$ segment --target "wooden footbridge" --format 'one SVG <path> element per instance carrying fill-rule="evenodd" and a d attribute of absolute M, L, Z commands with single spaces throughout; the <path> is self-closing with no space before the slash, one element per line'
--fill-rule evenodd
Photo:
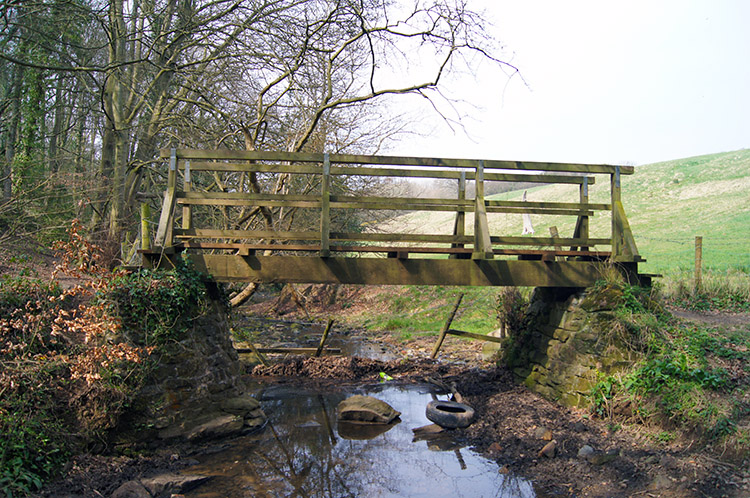
<path fill-rule="evenodd" d="M 638 275 L 637 264 L 641 260 L 621 200 L 621 177 L 635 172 L 628 166 L 302 153 L 172 149 L 161 151 L 167 166 L 167 186 L 154 243 L 143 237 L 144 266 L 170 266 L 177 257 L 188 257 L 196 267 L 220 281 L 487 286 L 535 286 L 586 287 L 602 277 L 605 267 L 613 265 L 630 278 L 647 278 Z M 496 213 L 547 215 L 576 218 L 575 228 L 570 236 L 527 236 L 493 233 L 489 219 Z M 485 182 L 515 182 L 573 185 L 569 202 L 533 202 L 487 199 L 485 195 Z M 361 222 L 383 212 L 405 213 L 415 211 L 449 213 L 453 229 L 440 233 L 375 229 L 396 224 Z M 455 183 L 455 195 L 450 199 L 397 196 L 399 182 L 415 178 L 450 180 Z M 590 237 L 590 218 L 596 214 L 611 218 L 611 231 L 606 237 Z M 604 175 L 609 192 L 606 203 L 589 202 L 589 189 Z M 370 189 L 367 195 L 351 195 L 351 191 L 363 192 Z M 295 229 L 299 226 L 319 228 L 314 230 Z"/>

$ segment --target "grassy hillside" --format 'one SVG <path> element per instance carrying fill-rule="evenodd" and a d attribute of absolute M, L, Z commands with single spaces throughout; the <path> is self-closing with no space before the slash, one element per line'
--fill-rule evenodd
<path fill-rule="evenodd" d="M 624 205 L 640 251 L 647 261 L 641 268 L 646 272 L 664 272 L 693 268 L 695 236 L 703 236 L 704 267 L 708 269 L 750 271 L 750 149 L 637 166 L 633 176 L 624 176 L 622 180 Z M 388 228 L 426 233 L 450 233 L 453 222 L 453 213 L 413 213 L 400 217 Z M 576 186 L 555 185 L 528 189 L 528 201 L 575 201 L 578 195 Z M 576 217 L 531 215 L 537 235 L 548 235 L 550 226 L 556 226 L 563 237 L 572 235 Z M 489 220 L 491 233 L 501 235 L 520 235 L 522 230 L 521 215 L 491 214 Z M 610 234 L 610 216 L 606 213 L 598 213 L 591 221 L 591 236 L 607 238 Z M 590 190 L 591 202 L 609 202 L 609 187 L 605 176 L 600 176 Z M 522 192 L 510 192 L 490 198 L 520 200 Z M 467 228 L 471 229 L 474 221 L 468 216 Z"/>

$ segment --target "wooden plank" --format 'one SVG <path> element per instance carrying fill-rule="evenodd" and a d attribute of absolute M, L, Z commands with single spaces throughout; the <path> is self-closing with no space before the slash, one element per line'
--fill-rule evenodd
<path fill-rule="evenodd" d="M 246 348 L 238 347 L 235 348 L 238 353 L 254 353 L 256 352 L 268 354 L 315 354 L 317 348 L 311 347 L 261 347 L 254 345 L 255 352 L 251 347 Z M 322 352 L 336 355 L 341 353 L 341 348 L 325 348 Z"/>
<path fill-rule="evenodd" d="M 268 250 L 306 252 L 319 252 L 320 246 L 316 244 L 305 245 L 299 244 L 273 244 L 198 242 L 187 240 L 180 245 L 187 249 L 220 250 L 232 250 L 263 251 Z M 375 246 L 369 245 L 365 246 L 331 245 L 329 249 L 333 252 L 394 253 L 439 254 L 471 254 L 474 249 L 462 247 L 415 247 Z M 554 251 L 550 250 L 515 249 L 493 249 L 493 253 L 497 255 L 518 256 L 562 256 L 573 257 L 578 256 L 605 259 L 612 254 L 607 251 L 591 251 L 569 250 Z"/>
<path fill-rule="evenodd" d="M 622 234 L 617 219 L 617 203 L 621 201 L 621 186 L 620 171 L 618 167 L 610 176 L 611 198 L 612 211 L 611 214 L 611 224 L 612 252 L 614 257 L 620 257 L 622 254 Z"/>
<path fill-rule="evenodd" d="M 206 254 L 186 254 L 197 270 L 212 275 L 217 281 L 252 282 L 327 283 L 383 285 L 445 285 L 492 286 L 589 287 L 601 277 L 603 263 L 586 261 L 544 261 L 445 259 L 330 258 L 295 256 L 267 256 L 257 255 L 245 256 Z M 161 265 L 168 266 L 172 264 L 161 260 Z"/>
<path fill-rule="evenodd" d="M 187 205 L 183 205 L 182 212 L 182 229 L 192 229 L 192 210 L 191 206 Z M 183 191 L 188 194 L 192 189 L 192 181 L 191 176 L 190 161 L 186 161 L 185 165 L 184 174 L 184 182 Z M 179 198 L 181 194 L 176 194 L 176 198 L 180 199 Z"/>
<path fill-rule="evenodd" d="M 463 172 L 468 180 L 474 180 L 474 170 L 461 171 L 428 169 L 387 168 L 380 168 L 341 166 L 331 166 L 331 174 L 334 175 L 418 178 L 458 179 Z M 319 166 L 310 164 L 266 163 L 245 163 L 207 162 L 195 161 L 191 166 L 194 171 L 277 173 L 308 174 L 322 174 Z M 490 173 L 485 173 L 485 181 L 524 182 L 546 184 L 581 184 L 587 177 L 590 185 L 595 183 L 595 177 L 589 177 L 568 175 L 536 174 Z"/>
<path fill-rule="evenodd" d="M 321 182 L 321 213 L 320 222 L 321 242 L 320 257 L 326 257 L 330 255 L 330 196 L 330 157 L 328 153 L 324 154 L 323 170 Z"/>
<path fill-rule="evenodd" d="M 459 237 L 465 236 L 465 220 L 466 216 L 464 211 L 457 211 L 454 223 L 453 235 Z M 458 183 L 458 191 L 457 196 L 459 201 L 466 201 L 466 172 L 462 171 Z M 453 248 L 462 248 L 465 246 L 459 243 L 455 243 L 450 246 Z M 458 254 L 454 253 L 449 257 L 454 258 L 458 257 Z"/>
<path fill-rule="evenodd" d="M 295 232 L 264 230 L 259 230 L 255 231 L 247 230 L 207 229 L 194 228 L 189 230 L 179 229 L 174 230 L 176 238 L 216 238 L 239 239 L 265 239 L 288 240 L 314 240 L 316 241 L 320 239 L 320 232 Z"/>
<path fill-rule="evenodd" d="M 162 247 L 168 247 L 172 245 L 172 238 L 170 235 L 172 231 L 170 226 L 173 222 L 173 215 L 175 204 L 175 191 L 168 189 L 165 193 L 159 222 L 155 239 L 155 245 Z"/>
<path fill-rule="evenodd" d="M 151 212 L 149 204 L 146 202 L 142 202 L 140 206 L 141 230 L 141 249 L 145 251 L 150 251 L 151 249 L 150 227 L 151 217 Z"/>
<path fill-rule="evenodd" d="M 481 160 L 477 162 L 475 177 L 475 201 L 474 224 L 474 251 L 472 254 L 472 259 L 487 259 L 493 257 L 492 249 L 487 218 L 486 206 L 484 196 L 484 161 Z"/>
<path fill-rule="evenodd" d="M 314 354 L 315 357 L 319 357 L 323 350 L 324 346 L 334 322 L 334 319 L 329 319 L 326 327 L 323 333 L 319 344 Z"/>
<path fill-rule="evenodd" d="M 576 221 L 576 224 L 573 235 L 574 238 L 583 238 L 585 239 L 589 237 L 589 217 L 585 215 L 579 215 Z M 579 199 L 580 203 L 585 204 L 589 203 L 588 181 L 584 181 L 579 187 Z M 586 251 L 588 246 L 583 246 L 579 248 Z M 574 245 L 571 249 L 572 250 L 578 249 Z M 611 209 L 611 206 L 610 206 L 605 209 Z"/>
<path fill-rule="evenodd" d="M 458 297 L 452 310 L 443 326 L 438 339 L 432 351 L 431 356 L 432 359 L 435 359 L 444 340 L 446 334 L 450 327 L 464 295 L 462 292 Z"/>
<path fill-rule="evenodd" d="M 248 230 L 203 229 L 195 228 L 190 230 L 175 229 L 175 236 L 180 239 L 199 238 L 254 239 L 297 240 L 320 240 L 320 232 L 279 232 L 263 230 L 252 231 Z M 470 236 L 461 236 L 432 234 L 404 234 L 331 232 L 330 239 L 340 241 L 385 242 L 463 244 L 472 244 L 475 240 Z M 556 244 L 582 246 L 607 245 L 611 244 L 611 239 L 595 238 L 584 239 L 576 238 L 528 237 L 497 236 L 490 236 L 492 244 L 505 245 L 538 246 L 551 246 Z"/>
<path fill-rule="evenodd" d="M 180 158 L 187 159 L 244 160 L 255 161 L 281 161 L 323 163 L 323 154 L 319 153 L 270 152 L 262 151 L 177 149 L 177 153 Z M 417 157 L 399 156 L 381 156 L 338 154 L 330 154 L 331 163 L 359 164 L 424 167 L 459 168 L 474 168 L 477 160 L 469 159 Z M 559 163 L 547 162 L 492 160 L 485 160 L 485 168 L 489 169 L 591 173 L 612 174 L 617 166 L 622 174 L 632 174 L 634 170 L 633 166 L 618 166 L 602 164 Z M 161 150 L 162 157 L 168 157 L 168 150 Z"/>
<path fill-rule="evenodd" d="M 616 253 L 613 248 L 613 253 L 617 256 L 621 256 L 625 258 L 633 258 L 639 255 L 637 247 L 626 215 L 622 203 L 618 201 L 615 204 L 616 222 L 617 232 L 621 238 L 619 245 L 621 249 L 621 253 Z"/>
<path fill-rule="evenodd" d="M 611 210 L 611 204 L 596 203 L 580 202 L 576 203 L 572 202 L 565 202 L 513 201 L 508 201 L 486 200 L 487 207 L 503 206 L 504 207 L 534 208 L 555 209 L 566 209 L 583 211 L 602 210 L 607 211 Z"/>
<path fill-rule="evenodd" d="M 450 329 L 445 333 L 452 335 L 463 337 L 466 337 L 483 341 L 498 343 L 503 343 L 504 339 L 487 335 L 480 334 L 467 332 L 454 329 Z"/>

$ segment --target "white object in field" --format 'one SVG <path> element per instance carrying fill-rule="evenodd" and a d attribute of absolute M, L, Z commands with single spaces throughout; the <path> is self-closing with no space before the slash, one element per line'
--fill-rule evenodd
<path fill-rule="evenodd" d="M 522 215 L 523 219 L 523 228 L 522 235 L 531 234 L 535 233 L 532 223 L 530 215 L 531 214 L 525 213 Z M 528 192 L 524 191 L 522 199 L 523 202 L 526 202 L 527 198 L 527 193 Z"/>

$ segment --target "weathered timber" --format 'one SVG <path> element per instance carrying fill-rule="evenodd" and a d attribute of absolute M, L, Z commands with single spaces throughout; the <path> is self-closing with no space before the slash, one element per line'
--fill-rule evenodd
<path fill-rule="evenodd" d="M 626 275 L 638 279 L 637 262 L 641 261 L 621 200 L 621 175 L 633 174 L 635 168 L 615 165 L 532 162 L 277 152 L 172 149 L 161 153 L 170 159 L 167 184 L 154 250 L 142 250 L 145 265 L 168 265 L 182 251 L 219 280 L 254 282 L 330 282 L 376 284 L 588 286 L 599 276 L 598 263 L 608 258 Z M 331 232 L 333 210 L 443 211 L 455 213 L 452 234 L 433 233 Z M 436 178 L 459 180 L 458 196 L 454 199 L 343 195 L 332 190 L 332 175 Z M 252 192 L 197 192 L 191 175 L 209 171 L 219 183 L 219 173 L 280 173 L 312 175 L 320 186 L 317 194 L 268 194 L 254 188 Z M 577 216 L 573 237 L 508 236 L 490 233 L 488 215 L 493 213 Z M 485 181 L 505 181 L 572 184 L 580 186 L 578 202 L 489 200 L 484 197 Z M 267 224 L 264 230 L 240 229 L 256 211 L 297 209 L 318 210 L 320 229 L 305 231 L 275 231 Z M 236 229 L 219 229 L 214 226 L 196 227 L 192 221 L 207 223 L 205 207 L 243 207 Z M 589 203 L 588 187 L 594 183 L 596 174 L 610 175 L 611 203 Z M 597 211 L 611 212 L 611 238 L 592 238 L 589 234 L 589 218 Z M 474 231 L 468 234 L 464 223 L 468 212 L 474 213 Z M 474 180 L 474 198 L 466 198 L 466 180 Z M 386 258 L 356 258 L 361 253 L 383 254 Z M 177 172 L 183 172 L 182 191 L 177 188 Z M 211 249 L 233 254 L 200 254 Z M 182 217 L 175 216 L 175 205 L 182 205 Z M 611 246 L 611 251 L 589 250 L 599 246 Z M 438 255 L 448 255 L 450 260 L 434 259 Z M 255 254 L 260 250 L 266 251 L 262 257 Z"/>
<path fill-rule="evenodd" d="M 470 338 L 483 341 L 499 343 L 503 343 L 504 339 L 502 338 L 486 335 L 474 333 L 452 329 L 446 330 L 446 334 L 451 335 Z"/>
<path fill-rule="evenodd" d="M 177 149 L 177 155 L 184 159 L 242 160 L 255 161 L 282 161 L 323 163 L 323 153 L 305 153 L 228 150 L 224 149 L 214 150 Z M 392 156 L 379 156 L 340 154 L 330 154 L 331 163 L 349 164 L 396 165 L 418 167 L 467 168 L 475 168 L 478 160 L 468 159 Z M 603 164 L 558 163 L 548 162 L 493 160 L 485 160 L 485 168 L 490 169 L 569 172 L 578 173 L 614 173 L 615 168 L 620 168 L 620 174 L 634 174 L 634 166 L 618 166 Z M 162 157 L 169 157 L 170 149 L 163 149 L 161 153 Z"/>
<path fill-rule="evenodd" d="M 251 353 L 255 354 L 255 352 L 269 354 L 316 354 L 317 348 L 313 347 L 261 347 L 254 345 L 255 346 L 246 348 L 240 347 L 235 348 L 238 353 Z M 341 354 L 341 348 L 324 348 L 321 352 L 336 355 Z"/>
<path fill-rule="evenodd" d="M 326 327 L 324 331 L 317 349 L 314 354 L 315 357 L 319 357 L 324 348 L 325 342 L 326 342 L 333 325 L 334 321 L 333 319 L 329 319 Z"/>
<path fill-rule="evenodd" d="M 431 354 L 431 358 L 435 359 L 440 349 L 445 338 L 445 336 L 450 327 L 459 307 L 461 302 L 464 295 L 462 292 L 458 297 L 452 310 L 442 328 L 437 342 L 436 343 Z"/>
<path fill-rule="evenodd" d="M 458 179 L 463 172 L 468 180 L 475 180 L 473 168 L 462 171 L 427 169 L 385 168 L 380 167 L 376 168 L 343 166 L 331 166 L 331 175 L 378 176 L 416 178 Z M 283 163 L 279 164 L 255 163 L 201 162 L 194 162 L 190 164 L 193 171 L 285 173 L 298 174 L 321 174 L 321 168 L 316 165 Z M 548 184 L 581 184 L 588 179 L 590 185 L 595 183 L 595 177 L 591 176 L 540 174 L 491 173 L 485 173 L 485 181 L 522 182 Z"/>
<path fill-rule="evenodd" d="M 558 261 L 439 259 L 328 258 L 297 256 L 247 256 L 208 254 L 189 254 L 184 257 L 191 260 L 197 270 L 211 275 L 218 281 L 300 283 L 326 283 L 388 285 L 528 286 L 553 287 L 588 287 L 602 277 L 602 263 L 591 261 Z M 154 257 L 154 263 L 171 268 L 171 263 Z"/>
<path fill-rule="evenodd" d="M 186 240 L 179 246 L 186 249 L 219 250 L 237 250 L 256 251 L 263 250 L 295 252 L 320 252 L 320 245 L 314 244 L 284 244 L 201 242 Z M 471 254 L 474 249 L 462 247 L 431 247 L 409 246 L 373 246 L 329 245 L 330 252 L 383 253 L 441 254 Z M 552 258 L 556 256 L 578 257 L 602 260 L 609 258 L 612 254 L 608 251 L 555 250 L 512 249 L 493 249 L 494 255 L 519 256 L 548 256 Z M 243 255 L 248 256 L 249 252 Z"/>

